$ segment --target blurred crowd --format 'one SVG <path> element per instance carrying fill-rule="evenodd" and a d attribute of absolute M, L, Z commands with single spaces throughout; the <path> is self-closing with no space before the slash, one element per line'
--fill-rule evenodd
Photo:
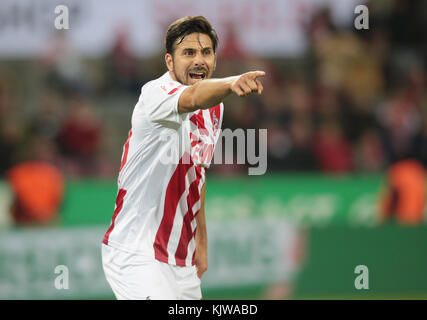
<path fill-rule="evenodd" d="M 268 171 L 375 172 L 383 170 L 400 159 L 415 158 L 427 166 L 427 101 L 426 88 L 427 52 L 424 37 L 427 31 L 427 3 L 420 1 L 385 1 L 371 1 L 369 5 L 369 30 L 356 30 L 352 24 L 342 28 L 334 25 L 329 8 L 318 9 L 304 26 L 309 46 L 301 56 L 266 59 L 253 56 L 243 47 L 231 24 L 227 34 L 220 39 L 216 77 L 233 75 L 252 70 L 265 70 L 268 75 L 264 80 L 265 91 L 262 95 L 245 98 L 231 97 L 227 99 L 223 128 L 268 128 Z M 110 53 L 103 58 L 87 59 L 82 57 L 70 47 L 65 34 L 58 32 L 43 55 L 34 60 L 0 61 L 0 176 L 4 176 L 9 168 L 23 161 L 40 160 L 52 163 L 68 177 L 116 177 L 120 163 L 121 152 L 130 126 L 130 116 L 143 84 L 166 71 L 163 53 L 150 58 L 135 57 L 129 50 L 126 30 L 119 30 Z M 241 166 L 229 167 L 213 166 L 212 170 L 219 172 L 239 171 Z"/>

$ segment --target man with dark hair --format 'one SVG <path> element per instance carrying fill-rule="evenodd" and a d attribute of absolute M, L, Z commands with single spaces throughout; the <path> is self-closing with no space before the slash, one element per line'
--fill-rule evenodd
<path fill-rule="evenodd" d="M 232 93 L 242 97 L 256 92 L 261 95 L 263 88 L 258 78 L 266 74 L 260 70 L 221 79 L 210 79 L 215 69 L 218 38 L 208 21 L 203 16 L 181 18 L 170 25 L 167 31 L 165 60 L 168 70 L 163 76 L 144 85 L 132 116 L 132 127 L 124 147 L 118 180 L 118 191 L 115 209 L 111 223 L 104 237 L 102 248 L 103 268 L 108 281 L 118 299 L 201 299 L 200 279 L 207 268 L 207 240 L 204 208 L 205 192 L 205 171 L 210 165 L 214 148 L 219 137 L 223 114 L 223 100 Z"/>

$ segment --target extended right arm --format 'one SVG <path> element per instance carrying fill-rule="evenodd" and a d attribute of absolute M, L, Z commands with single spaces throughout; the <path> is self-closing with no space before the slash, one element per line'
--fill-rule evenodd
<path fill-rule="evenodd" d="M 178 113 L 183 113 L 195 111 L 199 109 L 205 109 L 210 108 L 222 102 L 229 94 L 234 93 L 242 97 L 250 94 L 254 92 L 261 94 L 263 89 L 261 82 L 257 78 L 265 75 L 265 72 L 261 71 L 252 71 L 238 76 L 216 79 L 208 79 L 200 81 L 184 90 L 179 99 L 178 104 Z"/>

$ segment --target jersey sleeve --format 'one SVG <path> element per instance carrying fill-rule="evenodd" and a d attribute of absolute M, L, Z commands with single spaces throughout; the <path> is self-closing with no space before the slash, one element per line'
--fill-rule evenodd
<path fill-rule="evenodd" d="M 153 81 L 142 88 L 140 100 L 146 113 L 151 121 L 167 127 L 175 126 L 181 124 L 182 118 L 178 111 L 178 104 L 179 98 L 183 91 L 188 87 L 176 81 Z"/>

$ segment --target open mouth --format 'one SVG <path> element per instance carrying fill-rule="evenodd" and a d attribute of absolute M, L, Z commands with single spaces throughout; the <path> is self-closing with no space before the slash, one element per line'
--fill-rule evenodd
<path fill-rule="evenodd" d="M 201 80 L 205 79 L 206 75 L 204 72 L 190 72 L 189 75 L 191 79 L 201 79 Z"/>

